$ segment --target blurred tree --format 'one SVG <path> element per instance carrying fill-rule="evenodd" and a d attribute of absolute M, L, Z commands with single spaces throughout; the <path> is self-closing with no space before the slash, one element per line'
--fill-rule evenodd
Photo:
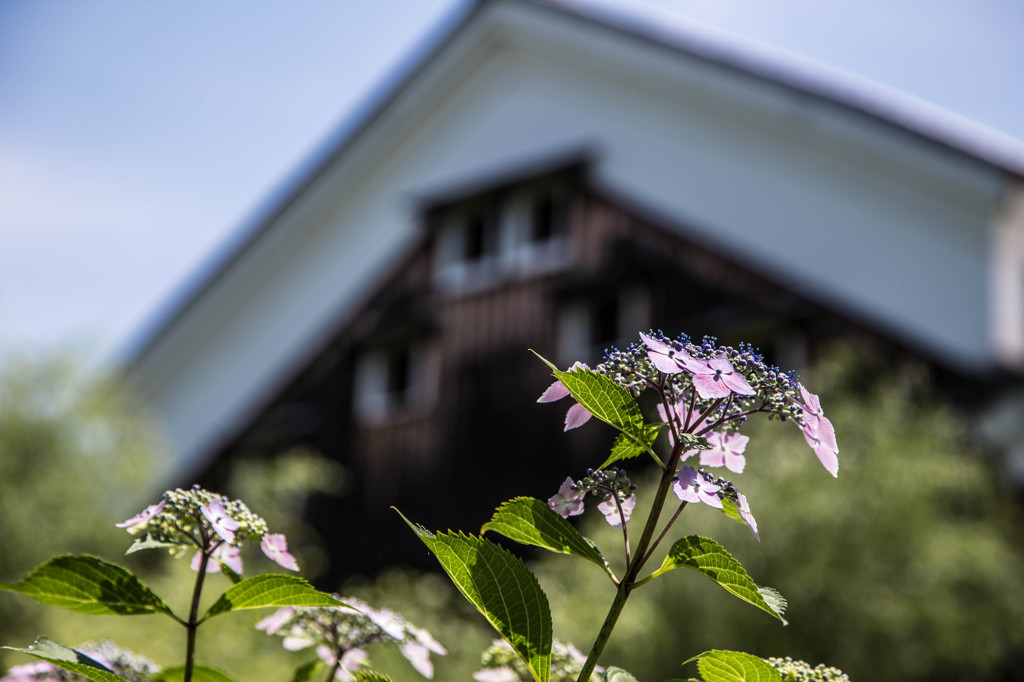
<path fill-rule="evenodd" d="M 754 420 L 743 431 L 750 436 L 747 472 L 732 479 L 749 500 L 760 527 L 760 544 L 742 526 L 707 508 L 686 509 L 674 531 L 678 536 L 696 533 L 717 538 L 739 559 L 759 584 L 775 587 L 789 600 L 788 627 L 783 627 L 692 572 L 680 570 L 638 590 L 627 606 L 602 662 L 631 670 L 642 680 L 680 676 L 680 661 L 711 648 L 737 649 L 763 656 L 787 656 L 839 666 L 854 680 L 889 681 L 1024 680 L 1024 552 L 1020 509 L 992 466 L 967 442 L 964 418 L 937 404 L 924 373 L 913 367 L 876 367 L 841 352 L 820 366 L 808 383 L 821 395 L 825 411 L 836 426 L 840 445 L 840 475 L 836 481 L 823 471 L 795 426 Z M 561 557 L 545 559 L 536 567 L 552 603 L 556 635 L 586 648 L 594 638 L 613 591 L 602 573 Z M 587 519 L 584 532 L 607 548 L 622 537 L 595 515 Z"/>
<path fill-rule="evenodd" d="M 94 553 L 116 558 L 125 552 L 125 537 L 112 525 L 136 513 L 141 502 L 151 496 L 146 487 L 155 484 L 152 475 L 156 449 L 145 419 L 132 409 L 128 399 L 115 380 L 86 369 L 84 363 L 71 353 L 42 359 L 7 359 L 0 367 L 0 497 L 3 507 L 3 522 L 0 526 L 0 581 L 12 582 L 52 555 L 67 553 Z M 46 610 L 22 597 L 7 593 L 0 597 L 0 644 L 25 646 L 41 631 Z"/>

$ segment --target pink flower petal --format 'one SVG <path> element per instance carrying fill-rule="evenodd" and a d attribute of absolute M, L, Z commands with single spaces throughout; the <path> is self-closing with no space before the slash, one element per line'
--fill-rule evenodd
<path fill-rule="evenodd" d="M 731 391 L 740 395 L 755 395 L 756 391 L 752 388 L 747 380 L 741 374 L 734 372 L 721 374 L 721 380 Z"/>
<path fill-rule="evenodd" d="M 577 428 L 587 422 L 593 415 L 581 405 L 577 403 L 570 407 L 566 415 L 564 430 L 566 431 Z"/>
<path fill-rule="evenodd" d="M 556 381 L 551 384 L 537 400 L 538 403 L 554 402 L 570 395 L 569 391 L 565 387 L 560 381 Z"/>
<path fill-rule="evenodd" d="M 129 528 L 144 523 L 157 514 L 163 509 L 166 503 L 166 499 L 162 499 L 158 504 L 151 505 L 135 516 L 121 523 L 115 524 L 116 527 L 125 528 Z"/>
<path fill-rule="evenodd" d="M 730 388 L 721 381 L 717 380 L 717 375 L 713 374 L 701 374 L 693 376 L 692 382 L 699 396 L 703 399 L 715 399 L 727 397 L 731 392 Z"/>
<path fill-rule="evenodd" d="M 299 567 L 295 558 L 287 550 L 287 540 L 283 534 L 267 534 L 261 542 L 261 549 L 267 557 L 279 565 L 289 570 L 298 571 Z"/>

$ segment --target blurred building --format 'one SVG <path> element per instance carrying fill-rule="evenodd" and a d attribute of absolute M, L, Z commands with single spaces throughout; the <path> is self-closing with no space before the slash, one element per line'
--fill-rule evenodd
<path fill-rule="evenodd" d="M 333 547 L 347 547 L 354 531 L 363 550 L 345 566 L 356 571 L 423 554 L 414 537 L 404 544 L 391 504 L 431 527 L 478 527 L 497 503 L 516 493 L 548 497 L 564 476 L 594 462 L 591 449 L 611 441 L 599 427 L 568 439 L 560 436 L 562 409 L 532 404 L 551 379 L 530 348 L 559 363 L 597 362 L 604 347 L 631 343 L 642 328 L 715 334 L 724 342 L 752 341 L 782 366 L 798 365 L 830 338 L 850 337 L 882 354 L 907 353 L 926 360 L 952 389 L 994 401 L 1015 386 L 1024 360 L 1024 157 L 1021 148 L 893 93 L 758 54 L 745 46 L 543 0 L 482 0 L 469 6 L 389 88 L 358 124 L 347 129 L 142 344 L 129 367 L 135 384 L 160 415 L 177 462 L 177 484 L 222 478 L 227 468 L 304 443 L 344 464 L 357 482 L 340 498 L 318 498 L 310 514 Z M 1017 419 L 992 427 L 995 439 L 1011 440 Z"/>

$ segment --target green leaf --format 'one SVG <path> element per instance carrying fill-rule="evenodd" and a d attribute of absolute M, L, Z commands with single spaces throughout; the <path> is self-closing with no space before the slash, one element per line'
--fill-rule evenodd
<path fill-rule="evenodd" d="M 3 647 L 15 651 L 20 652 L 51 663 L 56 666 L 87 678 L 96 682 L 124 682 L 124 679 L 96 661 L 82 653 L 52 641 L 44 637 L 38 637 L 32 645 L 26 648 Z"/>
<path fill-rule="evenodd" d="M 355 673 L 355 682 L 394 682 L 393 678 L 387 675 L 374 671 L 361 671 Z"/>
<path fill-rule="evenodd" d="M 642 433 L 644 422 L 638 405 L 630 393 L 611 379 L 588 368 L 579 367 L 565 372 L 556 369 L 552 372 L 574 398 L 595 417 L 626 433 L 637 434 Z"/>
<path fill-rule="evenodd" d="M 638 682 L 637 678 L 623 669 L 616 667 L 610 667 L 606 669 L 603 678 L 603 682 Z"/>
<path fill-rule="evenodd" d="M 315 659 L 298 667 L 295 672 L 292 678 L 292 682 L 309 682 L 318 676 L 326 665 L 319 659 Z"/>
<path fill-rule="evenodd" d="M 457 533 L 431 533 L 421 526 L 411 522 L 398 512 L 409 526 L 437 558 L 457 588 L 470 601 L 522 658 L 536 681 L 549 682 L 551 665 L 552 625 L 548 601 L 535 576 L 521 561 L 499 546 L 483 538 Z"/>
<path fill-rule="evenodd" d="M 104 561 L 94 556 L 63 555 L 52 559 L 34 569 L 18 583 L 0 585 L 0 589 L 19 593 L 34 599 L 40 603 L 62 607 L 76 612 L 94 615 L 131 615 L 161 612 L 174 616 L 168 606 L 153 592 L 127 569 Z"/>
<path fill-rule="evenodd" d="M 193 666 L 193 682 L 235 682 L 235 680 L 222 671 L 208 666 L 200 665 Z M 154 676 L 154 682 L 180 682 L 184 681 L 185 666 L 181 665 L 162 670 L 161 672 Z"/>
<path fill-rule="evenodd" d="M 518 497 L 503 503 L 496 511 L 490 522 L 482 527 L 481 532 L 493 531 L 520 543 L 537 546 L 555 552 L 573 555 L 593 562 L 609 573 L 608 564 L 598 549 L 569 523 L 542 501 L 528 497 Z"/>
<path fill-rule="evenodd" d="M 645 433 L 639 437 L 621 432 L 615 439 L 609 456 L 599 468 L 603 469 L 618 461 L 636 457 L 646 452 L 651 452 L 653 442 L 665 424 L 644 425 Z"/>
<path fill-rule="evenodd" d="M 150 539 L 149 534 L 141 537 L 137 537 L 125 553 L 126 556 L 137 552 L 149 549 L 160 549 L 178 547 L 184 546 L 180 543 L 164 542 Z"/>
<path fill-rule="evenodd" d="M 643 582 L 650 580 L 670 570 L 680 567 L 690 568 L 705 575 L 739 598 L 763 610 L 786 624 L 786 620 L 782 617 L 785 607 L 785 601 L 779 593 L 769 588 L 759 588 L 745 571 L 740 563 L 719 544 L 708 538 L 692 535 L 675 542 L 659 569 Z M 766 589 L 770 599 L 766 599 L 762 589 Z"/>
<path fill-rule="evenodd" d="M 330 595 L 316 590 L 303 579 L 296 576 L 273 573 L 255 576 L 245 579 L 229 588 L 209 609 L 202 620 L 230 611 L 267 607 L 298 606 L 348 606 Z"/>
<path fill-rule="evenodd" d="M 781 677 L 777 670 L 761 658 L 746 653 L 720 650 L 713 650 L 684 661 L 684 665 L 694 660 L 698 660 L 698 669 L 705 682 L 782 682 Z"/>

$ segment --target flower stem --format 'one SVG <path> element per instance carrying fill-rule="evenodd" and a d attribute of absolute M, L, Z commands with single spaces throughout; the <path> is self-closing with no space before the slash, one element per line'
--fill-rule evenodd
<path fill-rule="evenodd" d="M 640 540 L 633 554 L 633 560 L 627 567 L 624 577 L 620 582 L 614 599 L 576 682 L 589 682 L 598 660 L 613 630 L 628 597 L 637 580 L 638 573 L 649 555 L 648 549 L 651 544 L 665 501 L 675 475 L 675 469 L 683 452 L 682 442 L 678 442 L 673 449 L 667 465 L 663 470 L 661 480 Z"/>
<path fill-rule="evenodd" d="M 196 635 L 198 627 L 198 612 L 201 594 L 206 571 L 211 555 L 203 550 L 193 591 L 188 621 L 186 624 L 187 632 L 186 658 L 183 682 L 192 682 L 195 659 Z"/>

